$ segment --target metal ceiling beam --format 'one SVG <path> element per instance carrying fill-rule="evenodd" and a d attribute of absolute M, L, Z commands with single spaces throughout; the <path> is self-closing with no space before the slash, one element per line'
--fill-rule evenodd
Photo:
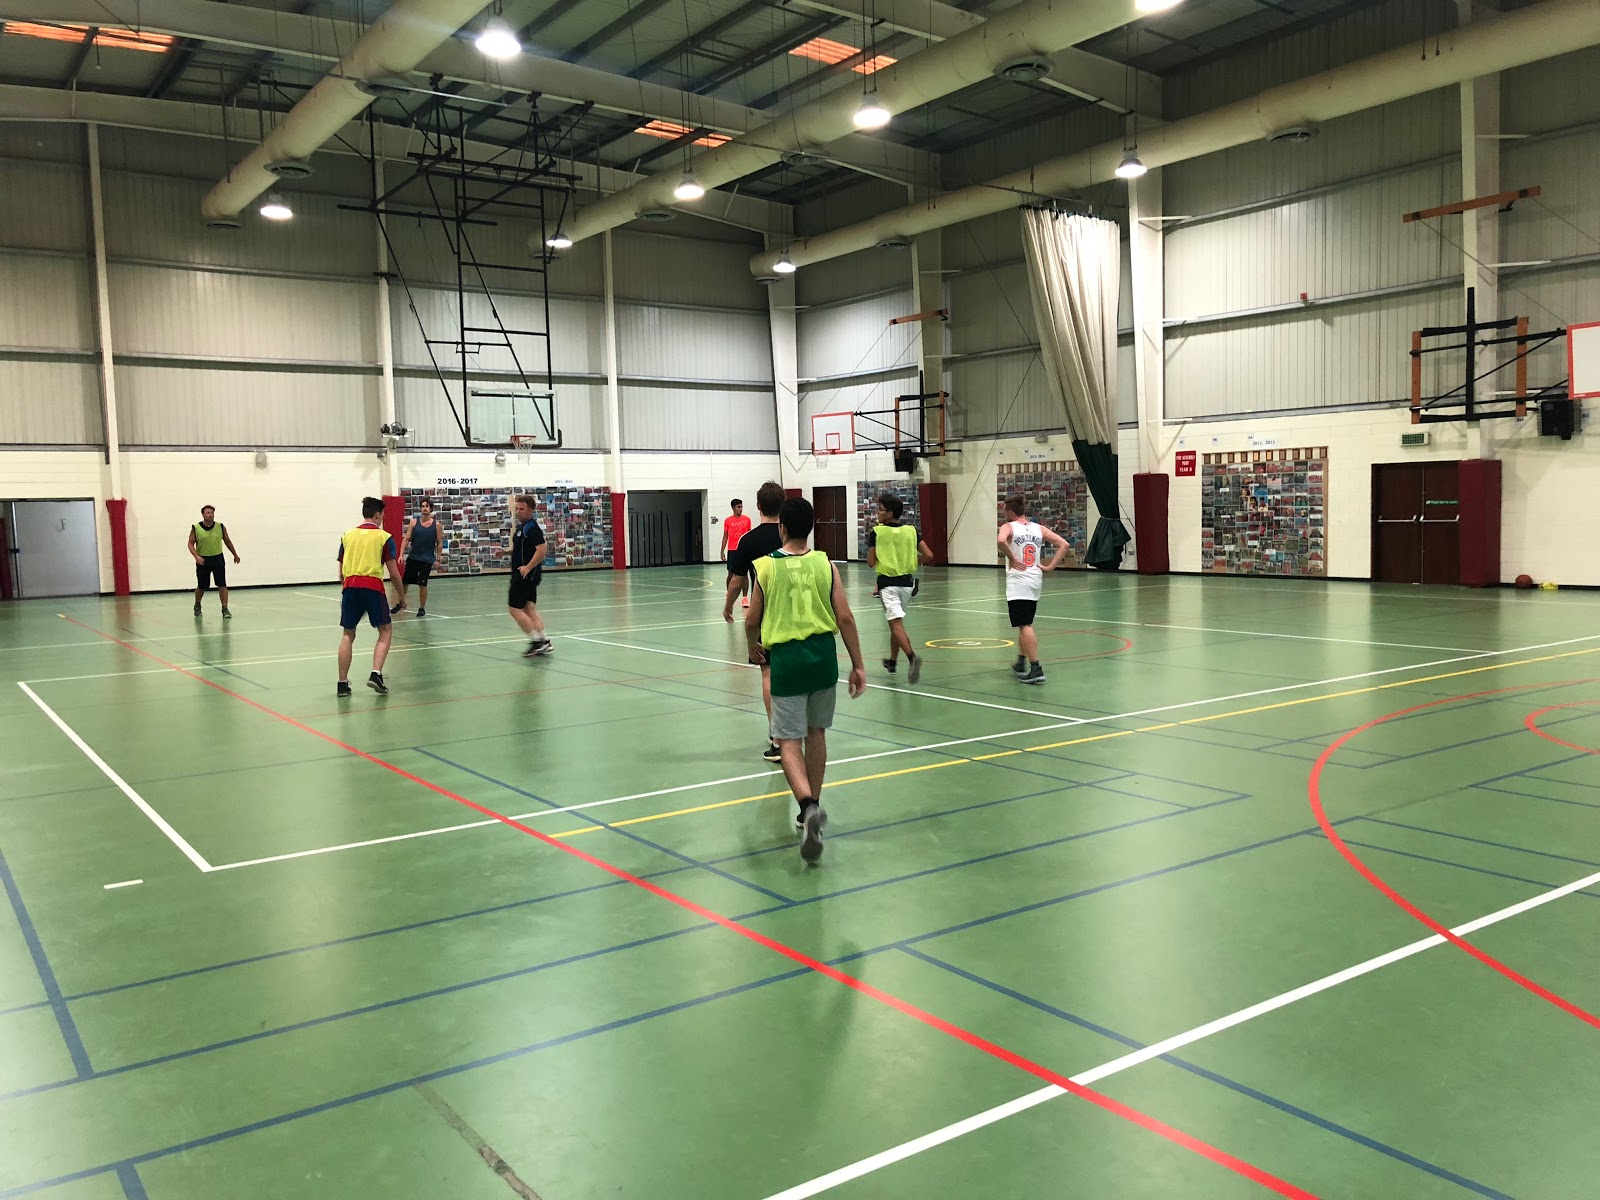
<path fill-rule="evenodd" d="M 1134 70 L 1122 63 L 1075 48 L 1052 51 L 1054 69 L 1042 84 L 1122 113 L 1134 110 L 1147 117 L 1161 119 L 1162 82 L 1158 76 Z M 936 0 L 790 0 L 796 7 L 826 12 L 865 22 L 876 20 L 877 25 L 932 42 L 943 41 L 984 24 L 984 17 Z M 1137 106 L 1129 106 L 1126 98 L 1137 92 Z"/>
<path fill-rule="evenodd" d="M 638 0 L 637 4 L 630 4 L 627 11 L 559 56 L 565 62 L 572 63 L 580 61 L 591 52 L 627 30 L 641 20 L 666 6 L 672 0 Z"/>
<path fill-rule="evenodd" d="M 0 0 L 0 20 L 46 21 L 155 32 L 302 59 L 321 64 L 336 63 L 364 32 L 354 23 L 204 0 Z M 745 106 L 530 53 L 512 62 L 489 64 L 470 46 L 452 40 L 426 56 L 415 68 L 415 74 L 500 89 L 530 92 L 623 114 L 676 121 L 692 110 L 696 121 L 723 133 L 740 134 L 768 123 L 770 115 Z M 933 164 L 926 153 L 883 140 L 857 136 L 836 143 L 832 152 L 842 163 L 864 173 L 903 181 L 929 177 Z M 750 68 L 744 61 L 734 75 Z"/>
<path fill-rule="evenodd" d="M 0 121 L 86 123 L 221 140 L 230 111 L 215 105 L 41 87 L 0 84 Z M 721 196 L 694 214 L 700 218 L 786 238 L 792 226 L 789 206 L 746 195 Z M 325 146 L 324 152 L 364 157 L 371 127 L 380 158 L 410 164 L 409 155 L 418 148 L 416 132 L 397 125 L 351 122 Z M 579 177 L 578 187 L 590 193 L 620 190 L 643 178 L 628 172 L 563 161 L 563 166 Z M 247 142 L 255 135 L 252 114 L 234 112 L 227 126 L 227 137 L 234 142 Z M 460 153 L 469 158 L 488 159 L 505 151 L 507 147 L 486 143 L 463 142 Z"/>

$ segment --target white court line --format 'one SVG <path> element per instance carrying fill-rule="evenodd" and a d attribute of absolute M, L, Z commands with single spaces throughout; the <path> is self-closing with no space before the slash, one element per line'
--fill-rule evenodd
<path fill-rule="evenodd" d="M 143 884 L 143 879 L 135 879 L 103 885 L 103 890 L 114 890 Z"/>
<path fill-rule="evenodd" d="M 906 688 L 892 688 L 868 684 L 868 690 L 892 694 L 907 695 L 1033 716 L 1067 721 L 1080 720 L 1063 714 L 1023 708 L 944 695 Z M 569 639 L 635 651 L 660 654 L 722 664 L 728 666 L 756 669 L 752 664 L 678 651 L 612 642 L 598 638 L 580 635 L 568 635 Z M 847 680 L 841 679 L 838 686 L 846 686 Z"/>
<path fill-rule="evenodd" d="M 143 812 L 152 823 L 202 872 L 210 872 L 213 868 L 206 860 L 25 683 L 18 683 L 19 687 L 39 708 L 108 779 Z"/>
<path fill-rule="evenodd" d="M 1468 653 L 1486 653 L 1478 648 L 1424 644 L 1403 643 L 1305 635 L 1296 635 L 1258 630 L 1245 630 L 1158 623 L 1122 621 L 1094 618 L 1083 618 L 1037 613 L 1037 619 L 1083 623 L 1113 627 L 1130 627 L 1187 631 L 1368 646 Z M 998 617 L 1002 615 L 988 610 L 964 609 L 941 605 L 943 611 L 956 611 Z"/>
<path fill-rule="evenodd" d="M 1086 1086 L 1175 1051 L 1445 943 L 1445 937 L 1435 934 L 1323 977 L 1070 1077 L 1074 1083 Z M 771 1196 L 766 1200 L 802 1200 L 819 1194 L 1068 1093 L 1063 1087 L 1052 1084 Z M 1455 927 L 1451 932 L 1462 937 L 1599 883 L 1599 872 Z"/>
<path fill-rule="evenodd" d="M 1600 640 L 1600 635 L 1440 660 L 1203 699 L 1124 713 L 1066 720 L 1022 729 L 954 739 L 830 760 L 834 766 L 980 743 L 995 743 L 1010 738 L 1063 729 L 1155 715 L 1204 705 L 1225 703 L 1262 696 L 1480 659 Z M 293 852 L 216 866 L 212 870 L 226 870 L 246 866 L 254 866 L 501 824 L 492 819 L 410 832 L 381 838 Z M 688 792 L 729 784 L 777 777 L 772 770 L 683 785 L 516 815 L 515 820 L 530 820 L 638 800 Z"/>

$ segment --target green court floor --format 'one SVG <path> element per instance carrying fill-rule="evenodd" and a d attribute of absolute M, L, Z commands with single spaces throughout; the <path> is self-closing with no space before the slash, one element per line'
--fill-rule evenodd
<path fill-rule="evenodd" d="M 360 634 L 354 699 L 334 699 L 335 588 L 235 589 L 231 623 L 177 595 L 0 605 L 0 1195 L 69 1200 L 505 1200 L 941 1197 L 1509 1197 L 1572 1200 L 1600 1189 L 1600 596 L 1221 579 L 1054 575 L 1040 610 L 1045 686 L 1018 686 L 996 572 L 930 570 L 908 624 L 928 663 L 917 688 L 879 668 L 887 639 L 863 569 L 849 569 L 873 687 L 839 709 L 824 800 L 833 817 L 820 865 L 801 863 L 781 774 L 765 764 L 759 681 L 719 611 L 720 571 L 712 568 L 551 575 L 540 594 L 556 653 L 524 661 L 496 578 L 435 580 L 428 618 L 398 617 L 387 698 L 360 687 L 372 633 Z"/>

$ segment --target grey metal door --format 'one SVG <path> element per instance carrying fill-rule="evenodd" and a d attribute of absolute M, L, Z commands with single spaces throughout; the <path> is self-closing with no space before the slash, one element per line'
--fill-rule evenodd
<path fill-rule="evenodd" d="M 15 501 L 11 506 L 13 537 L 17 553 L 13 557 L 18 595 L 23 598 L 99 594 L 100 588 L 95 506 L 91 500 L 69 500 L 61 501 Z"/>

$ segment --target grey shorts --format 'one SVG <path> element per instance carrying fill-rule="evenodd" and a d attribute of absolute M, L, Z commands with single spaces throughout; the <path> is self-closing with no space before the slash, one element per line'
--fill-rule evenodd
<path fill-rule="evenodd" d="M 803 739 L 810 729 L 826 729 L 831 727 L 836 710 L 837 688 L 831 687 L 822 691 L 792 696 L 772 696 L 771 725 L 771 737 L 776 740 Z"/>

